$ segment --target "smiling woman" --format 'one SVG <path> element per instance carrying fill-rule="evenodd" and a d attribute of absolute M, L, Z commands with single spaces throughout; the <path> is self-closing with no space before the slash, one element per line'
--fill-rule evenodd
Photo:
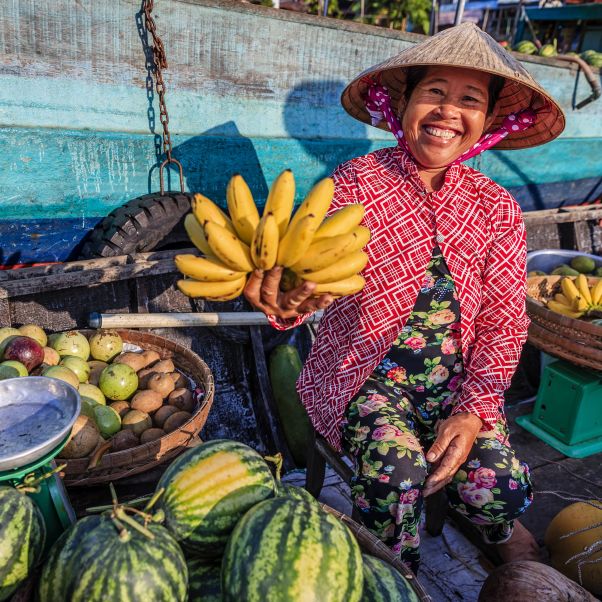
<path fill-rule="evenodd" d="M 528 466 L 517 459 L 509 443 L 502 398 L 517 365 L 528 328 L 525 306 L 526 252 L 525 231 L 519 206 L 507 191 L 462 161 L 493 147 L 503 149 L 532 147 L 555 139 L 564 129 L 564 116 L 556 103 L 511 55 L 475 26 L 467 23 L 443 32 L 362 73 L 349 84 L 341 96 L 344 108 L 358 120 L 390 130 L 399 144 L 341 164 L 334 172 L 335 192 L 331 212 L 358 202 L 366 208 L 362 224 L 371 230 L 363 292 L 333 300 L 328 294 L 312 298 L 313 282 L 283 294 L 279 291 L 280 269 L 252 275 L 244 292 L 251 303 L 266 313 L 273 326 L 282 330 L 302 323 L 314 310 L 328 307 L 296 387 L 315 429 L 337 450 L 345 449 L 357 460 L 351 492 L 363 523 L 416 571 L 419 564 L 419 522 L 424 497 L 445 486 L 450 504 L 474 523 L 504 560 L 537 560 L 537 543 L 516 520 L 533 500 Z"/>
<path fill-rule="evenodd" d="M 439 185 L 441 181 L 433 182 L 430 174 L 438 175 L 433 169 L 445 168 L 455 159 L 470 149 L 491 126 L 497 114 L 497 100 L 505 81 L 498 76 L 468 69 L 444 67 L 417 67 L 409 70 L 404 94 L 400 101 L 399 114 L 403 115 L 402 124 L 408 146 L 416 160 L 424 169 L 418 169 L 428 188 Z"/>

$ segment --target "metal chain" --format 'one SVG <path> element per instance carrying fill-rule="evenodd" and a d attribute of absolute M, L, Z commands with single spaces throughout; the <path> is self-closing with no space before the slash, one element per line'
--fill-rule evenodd
<path fill-rule="evenodd" d="M 143 7 L 145 19 L 145 26 L 147 30 L 151 34 L 153 41 L 153 53 L 155 69 L 155 75 L 156 81 L 155 86 L 159 101 L 160 113 L 160 119 L 163 129 L 163 151 L 166 156 L 166 160 L 160 165 L 160 182 L 161 194 L 164 194 L 164 187 L 163 168 L 169 163 L 173 163 L 178 166 L 180 179 L 180 186 L 182 191 L 184 191 L 183 177 L 183 171 L 180 162 L 171 157 L 172 149 L 172 145 L 169 128 L 169 117 L 165 101 L 165 93 L 166 89 L 162 73 L 162 69 L 168 68 L 168 64 L 163 43 L 156 30 L 156 25 L 152 15 L 154 4 L 154 0 L 144 0 Z"/>

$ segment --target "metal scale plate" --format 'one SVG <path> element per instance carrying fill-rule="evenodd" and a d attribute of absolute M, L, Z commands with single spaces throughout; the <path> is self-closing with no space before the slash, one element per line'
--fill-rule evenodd
<path fill-rule="evenodd" d="M 44 377 L 9 378 L 0 382 L 0 472 L 17 469 L 31 464 L 44 457 L 60 445 L 68 435 L 80 411 L 80 397 L 74 387 L 60 380 Z"/>

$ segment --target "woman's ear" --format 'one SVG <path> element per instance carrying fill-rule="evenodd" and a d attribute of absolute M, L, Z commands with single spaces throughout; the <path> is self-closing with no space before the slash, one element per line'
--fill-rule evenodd
<path fill-rule="evenodd" d="M 499 102 L 494 105 L 494 106 L 492 111 L 486 116 L 483 133 L 484 133 L 488 132 L 491 126 L 494 122 L 497 117 L 499 110 Z"/>

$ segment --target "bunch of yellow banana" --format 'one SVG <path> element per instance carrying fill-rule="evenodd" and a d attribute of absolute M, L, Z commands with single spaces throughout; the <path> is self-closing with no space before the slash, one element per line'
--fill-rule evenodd
<path fill-rule="evenodd" d="M 204 257 L 187 254 L 175 256 L 176 267 L 187 279 L 178 281 L 178 288 L 188 296 L 223 301 L 233 299 L 242 293 L 249 273 L 256 268 L 268 270 L 277 265 L 285 267 L 293 277 L 291 286 L 299 285 L 304 279 L 317 282 L 316 295 L 327 293 L 340 296 L 356 293 L 364 287 L 364 279 L 359 273 L 367 265 L 368 255 L 361 250 L 370 239 L 370 231 L 360 224 L 364 214 L 363 205 L 348 205 L 324 220 L 334 193 L 334 181 L 329 177 L 316 184 L 293 215 L 295 184 L 292 172 L 286 169 L 274 181 L 261 217 L 246 183 L 240 174 L 233 176 L 228 184 L 226 193 L 229 216 L 207 197 L 196 193 L 192 202 L 192 213 L 186 216 L 184 225 L 190 239 Z"/>
<path fill-rule="evenodd" d="M 594 312 L 598 312 L 602 311 L 602 279 L 597 280 L 597 282 L 591 286 L 588 285 L 587 277 L 583 274 L 579 274 L 574 280 L 568 276 L 561 279 L 560 284 L 562 292 L 555 295 L 554 298 L 547 301 L 547 307 L 551 310 L 566 316 L 574 318 L 580 318 L 583 316 L 588 316 Z"/>

